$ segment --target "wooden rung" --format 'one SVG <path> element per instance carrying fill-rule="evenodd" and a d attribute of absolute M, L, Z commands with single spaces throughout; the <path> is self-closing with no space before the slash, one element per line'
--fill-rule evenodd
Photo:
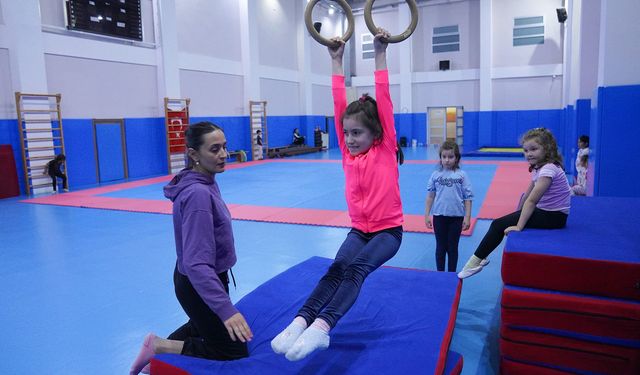
<path fill-rule="evenodd" d="M 27 133 L 46 132 L 58 131 L 61 129 L 59 128 L 40 128 L 24 129 L 23 127 L 22 131 Z"/>
<path fill-rule="evenodd" d="M 37 147 L 31 147 L 25 148 L 26 153 L 27 152 L 36 151 L 53 150 L 57 148 L 62 148 L 62 146 L 58 146 Z M 54 155 L 53 157 L 55 157 Z"/>
<path fill-rule="evenodd" d="M 37 119 L 22 119 L 23 122 L 28 123 L 50 123 L 54 121 L 55 120 Z"/>
<path fill-rule="evenodd" d="M 169 133 L 182 133 L 185 131 L 183 130 L 176 131 L 172 130 L 166 131 Z"/>
<path fill-rule="evenodd" d="M 45 138 L 25 138 L 25 141 L 32 142 L 36 142 L 51 141 L 61 139 L 61 137 L 49 137 Z"/>
<path fill-rule="evenodd" d="M 34 156 L 32 157 L 26 157 L 25 159 L 30 161 L 45 160 L 51 160 L 56 156 Z"/>
<path fill-rule="evenodd" d="M 42 187 L 52 187 L 52 183 L 50 181 L 49 183 L 45 183 L 41 184 L 30 185 L 30 188 L 34 189 Z"/>
<path fill-rule="evenodd" d="M 60 94 L 46 94 L 28 93 L 17 93 L 21 96 L 19 97 L 36 97 L 40 98 L 41 97 L 56 98 L 60 96 Z"/>
<path fill-rule="evenodd" d="M 57 109 L 42 110 L 32 109 L 24 110 L 26 109 L 21 109 L 20 112 L 23 113 L 56 113 L 57 111 Z"/>
<path fill-rule="evenodd" d="M 42 165 L 36 166 L 27 166 L 27 169 L 32 170 L 44 169 L 46 166 L 46 164 Z"/>

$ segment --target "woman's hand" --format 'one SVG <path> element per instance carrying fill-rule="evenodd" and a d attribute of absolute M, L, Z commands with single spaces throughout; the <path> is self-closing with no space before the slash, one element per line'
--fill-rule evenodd
<path fill-rule="evenodd" d="M 226 327 L 231 338 L 235 342 L 237 338 L 243 343 L 252 340 L 253 335 L 245 319 L 241 313 L 236 313 L 224 322 L 225 327 Z"/>
<path fill-rule="evenodd" d="M 336 47 L 330 46 L 328 48 L 329 53 L 333 61 L 334 60 L 339 60 L 341 63 L 342 61 L 344 51 L 345 43 L 340 37 L 335 37 L 331 39 L 331 41 L 338 44 Z"/>
<path fill-rule="evenodd" d="M 504 230 L 504 234 L 507 235 L 511 232 L 518 232 L 522 230 L 517 227 L 518 226 L 509 226 Z"/>

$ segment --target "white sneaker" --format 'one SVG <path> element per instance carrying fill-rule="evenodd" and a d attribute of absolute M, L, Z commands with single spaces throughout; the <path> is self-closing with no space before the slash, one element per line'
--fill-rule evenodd
<path fill-rule="evenodd" d="M 458 273 L 458 278 L 460 279 L 464 279 L 474 275 L 480 272 L 483 268 L 482 262 L 479 266 L 471 268 L 465 269 L 464 269 Z"/>
<path fill-rule="evenodd" d="M 480 266 L 484 267 L 485 266 L 489 264 L 490 262 L 488 258 L 484 258 L 486 259 L 482 259 L 480 263 Z"/>

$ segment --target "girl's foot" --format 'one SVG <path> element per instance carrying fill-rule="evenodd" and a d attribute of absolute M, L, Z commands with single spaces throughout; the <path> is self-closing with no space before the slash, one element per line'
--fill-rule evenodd
<path fill-rule="evenodd" d="M 271 342 L 271 346 L 274 352 L 280 354 L 285 354 L 293 346 L 296 341 L 304 331 L 306 327 L 306 322 L 300 317 L 296 317 L 293 322 L 274 338 Z"/>
<path fill-rule="evenodd" d="M 285 355 L 288 360 L 293 361 L 301 360 L 311 353 L 316 350 L 323 350 L 328 348 L 330 343 L 330 337 L 325 331 L 312 325 L 304 331 Z"/>

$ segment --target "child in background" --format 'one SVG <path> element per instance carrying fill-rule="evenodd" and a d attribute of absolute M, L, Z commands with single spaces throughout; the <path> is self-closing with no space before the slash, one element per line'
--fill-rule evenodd
<path fill-rule="evenodd" d="M 271 345 L 274 351 L 293 361 L 302 359 L 315 350 L 328 348 L 330 341 L 329 332 L 354 304 L 366 277 L 396 254 L 401 244 L 403 217 L 399 186 L 399 173 L 397 163 L 397 146 L 392 104 L 390 96 L 386 54 L 388 32 L 381 29 L 374 39 L 376 101 L 366 94 L 347 106 L 343 67 L 344 41 L 336 37 L 339 46 L 328 49 L 332 60 L 332 88 L 334 103 L 336 134 L 342 134 L 338 141 L 342 156 L 342 164 L 345 175 L 345 192 L 352 228 L 337 253 L 334 261 L 290 324 L 272 340 Z"/>
<path fill-rule="evenodd" d="M 63 182 L 63 189 L 65 192 L 69 192 L 68 185 L 67 175 L 63 173 L 61 169 L 66 160 L 65 154 L 58 154 L 52 160 L 47 163 L 43 172 L 44 175 L 49 175 L 52 180 L 53 193 L 57 193 L 57 178 L 61 178 Z"/>
<path fill-rule="evenodd" d="M 586 195 L 586 186 L 588 163 L 588 159 L 590 151 L 588 147 L 589 147 L 589 136 L 583 135 L 578 138 L 578 150 L 576 159 L 575 163 L 576 167 L 576 176 L 574 184 L 571 188 L 572 194 L 577 195 Z"/>
<path fill-rule="evenodd" d="M 522 141 L 524 154 L 530 165 L 529 170 L 532 174 L 532 180 L 523 198 L 523 204 L 520 210 L 494 220 L 472 257 L 468 261 L 462 271 L 458 273 L 458 277 L 463 279 L 480 272 L 486 264 L 486 258 L 501 242 L 504 236 L 513 231 L 521 231 L 526 228 L 547 229 L 559 229 L 565 227 L 570 208 L 570 189 L 567 178 L 562 166 L 562 158 L 558 151 L 556 140 L 551 132 L 544 128 L 536 128 L 528 131 L 523 137 Z"/>
<path fill-rule="evenodd" d="M 470 225 L 472 200 L 473 196 L 471 184 L 467 175 L 459 166 L 461 156 L 458 145 L 453 141 L 448 140 L 442 144 L 439 151 L 440 165 L 438 169 L 432 173 L 427 185 L 427 195 L 425 211 L 425 223 L 428 228 L 433 228 L 436 239 L 436 265 L 438 271 L 445 271 L 445 258 L 448 258 L 447 267 L 448 272 L 456 272 L 458 257 L 458 247 L 461 231 L 469 229 Z M 433 224 L 429 214 L 433 214 Z"/>
<path fill-rule="evenodd" d="M 262 137 L 262 133 L 260 129 L 259 128 L 256 132 L 256 137 L 257 153 L 258 155 L 257 160 L 262 160 L 263 158 L 263 150 Z"/>

